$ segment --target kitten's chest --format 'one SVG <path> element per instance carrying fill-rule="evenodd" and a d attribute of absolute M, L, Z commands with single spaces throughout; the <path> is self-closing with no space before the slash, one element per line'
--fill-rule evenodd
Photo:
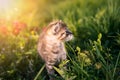
<path fill-rule="evenodd" d="M 65 53 L 66 52 L 65 49 L 64 43 L 60 43 L 58 47 L 59 56 L 60 55 L 61 55 Z"/>
<path fill-rule="evenodd" d="M 59 48 L 57 56 L 59 60 L 60 59 L 64 56 L 66 56 L 66 52 L 64 44 L 61 44 L 60 43 Z"/>

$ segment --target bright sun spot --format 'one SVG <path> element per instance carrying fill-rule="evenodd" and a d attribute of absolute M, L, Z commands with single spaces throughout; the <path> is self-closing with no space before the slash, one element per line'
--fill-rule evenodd
<path fill-rule="evenodd" d="M 19 19 L 23 17 L 24 19 L 24 16 L 28 16 L 29 13 L 34 12 L 34 9 L 37 9 L 33 7 L 35 7 L 34 3 L 35 5 L 36 1 L 30 0 L 0 0 L 0 19 L 5 19 L 11 21 L 14 19 Z"/>
<path fill-rule="evenodd" d="M 21 1 L 19 0 L 0 0 L 0 18 L 3 18 L 9 20 L 12 18 L 17 16 L 20 12 L 21 11 L 20 8 Z"/>
<path fill-rule="evenodd" d="M 10 1 L 11 0 L 0 0 L 0 9 L 7 9 L 12 5 Z"/>

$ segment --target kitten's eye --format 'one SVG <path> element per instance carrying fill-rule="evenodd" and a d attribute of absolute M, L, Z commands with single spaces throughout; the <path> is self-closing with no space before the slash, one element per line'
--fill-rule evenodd
<path fill-rule="evenodd" d="M 67 30 L 66 33 L 67 34 L 71 34 L 73 33 Z"/>
<path fill-rule="evenodd" d="M 64 31 L 61 35 L 61 36 L 65 34 L 65 33 Z"/>

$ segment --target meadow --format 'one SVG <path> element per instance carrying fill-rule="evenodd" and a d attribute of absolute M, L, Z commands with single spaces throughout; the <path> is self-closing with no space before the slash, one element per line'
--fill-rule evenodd
<path fill-rule="evenodd" d="M 120 80 L 120 5 L 119 7 L 120 1 L 118 0 L 65 0 L 38 0 L 34 1 L 29 4 L 32 7 L 23 8 L 24 6 L 22 8 L 26 11 L 19 13 L 20 15 L 16 14 L 14 18 L 8 20 L 0 10 L 0 67 L 0 80 L 48 80 L 47 72 L 46 71 L 44 67 L 44 62 L 43 62 L 38 54 L 37 49 L 37 44 L 39 35 L 43 28 L 43 27 L 48 25 L 48 23 L 54 20 L 61 20 L 65 22 L 73 33 L 75 38 L 71 41 L 65 43 L 68 54 L 67 53 L 68 60 L 65 61 L 60 63 L 59 67 L 54 67 L 54 68 L 59 75 L 54 75 L 55 79 L 56 80 Z M 63 67 L 64 64 L 67 64 L 67 70 L 64 70 Z M 34 3 L 34 7 L 31 5 Z M 24 0 L 20 0 L 23 1 L 24 3 Z M 17 9 L 14 10 L 17 11 Z M 30 0 L 25 0 L 28 1 Z M 6 12 L 9 13 L 11 12 Z M 10 14 L 5 14 L 8 15 Z"/>

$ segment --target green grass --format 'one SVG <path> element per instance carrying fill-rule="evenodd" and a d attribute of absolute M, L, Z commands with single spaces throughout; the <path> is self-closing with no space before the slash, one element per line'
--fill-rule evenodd
<path fill-rule="evenodd" d="M 69 29 L 74 33 L 74 40 L 71 41 L 66 43 L 65 42 L 68 53 L 67 56 L 68 56 L 68 60 L 63 62 L 59 65 L 59 69 L 58 67 L 54 67 L 54 68 L 58 73 L 61 76 L 54 75 L 54 77 L 58 80 L 119 80 L 120 78 L 120 26 L 119 28 L 120 22 L 120 6 L 119 8 L 120 1 L 118 0 L 70 0 L 72 1 L 66 0 L 62 0 L 58 2 L 54 0 L 52 1 L 55 3 L 48 3 L 46 4 L 45 11 L 41 12 L 38 7 L 37 11 L 34 15 L 36 20 L 38 20 L 40 26 L 42 26 L 46 25 L 51 21 L 55 19 L 59 19 L 63 20 L 66 24 L 68 24 Z M 40 58 L 37 51 L 36 47 L 38 39 L 39 34 L 42 30 L 41 27 L 31 27 L 34 25 L 29 23 L 29 28 L 26 29 L 16 36 L 17 35 L 10 34 L 5 36 L 0 34 L 0 80 L 45 80 L 48 78 L 47 73 L 44 67 L 44 63 Z M 62 65 L 67 64 L 67 69 L 64 69 Z M 38 29 L 40 30 L 36 30 L 36 28 Z"/>

